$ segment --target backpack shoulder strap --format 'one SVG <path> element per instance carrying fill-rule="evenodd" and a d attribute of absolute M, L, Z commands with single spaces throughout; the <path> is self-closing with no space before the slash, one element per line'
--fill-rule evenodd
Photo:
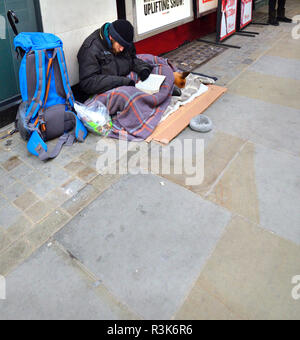
<path fill-rule="evenodd" d="M 41 107 L 42 107 L 46 89 L 46 85 L 45 64 L 45 52 L 42 50 L 37 50 L 39 51 L 35 51 L 35 56 L 36 78 L 36 90 L 33 98 L 32 99 L 28 109 L 26 113 L 26 120 L 28 125 L 30 125 L 36 117 Z"/>
<path fill-rule="evenodd" d="M 69 80 L 67 68 L 63 50 L 60 46 L 57 50 L 57 55 L 59 66 L 61 73 L 62 80 L 64 89 L 66 96 L 67 101 L 73 109 L 75 100 L 71 88 Z"/>
<path fill-rule="evenodd" d="M 80 142 L 84 141 L 87 135 L 87 130 L 80 120 L 79 119 L 76 113 L 73 112 L 74 105 L 75 101 L 71 88 L 68 75 L 65 59 L 64 54 L 62 47 L 57 48 L 57 57 L 63 83 L 64 90 L 66 94 L 67 102 L 72 109 L 71 111 L 75 117 L 76 121 L 75 131 L 75 135 L 76 139 Z"/>

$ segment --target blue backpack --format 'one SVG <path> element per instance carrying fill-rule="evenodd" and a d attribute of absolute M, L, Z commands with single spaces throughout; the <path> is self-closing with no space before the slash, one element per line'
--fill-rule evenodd
<path fill-rule="evenodd" d="M 19 108 L 17 116 L 16 124 L 23 139 L 28 140 L 27 147 L 29 152 L 44 161 L 55 158 L 59 153 L 64 144 L 68 146 L 72 145 L 75 140 L 83 142 L 87 135 L 87 130 L 77 116 L 74 110 L 74 97 L 71 88 L 68 76 L 62 41 L 54 35 L 45 33 L 20 33 L 14 40 L 15 49 L 22 52 L 23 56 L 19 73 L 20 88 L 23 101 Z M 55 148 L 50 152 L 45 142 L 54 139 L 60 137 Z"/>

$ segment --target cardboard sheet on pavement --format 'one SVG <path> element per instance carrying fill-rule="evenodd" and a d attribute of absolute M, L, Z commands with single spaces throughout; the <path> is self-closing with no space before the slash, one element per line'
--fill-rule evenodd
<path fill-rule="evenodd" d="M 198 115 L 204 113 L 210 105 L 211 105 L 221 97 L 227 90 L 226 88 L 214 85 L 209 85 L 209 90 L 204 94 L 197 98 L 191 102 L 181 107 L 164 121 L 160 123 L 153 133 L 146 141 L 149 143 L 152 141 L 155 141 L 164 145 L 168 144 L 189 125 L 191 120 Z"/>

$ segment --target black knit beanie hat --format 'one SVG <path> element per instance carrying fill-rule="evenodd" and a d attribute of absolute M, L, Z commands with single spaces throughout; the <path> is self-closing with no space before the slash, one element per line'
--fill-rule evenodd
<path fill-rule="evenodd" d="M 112 23 L 109 28 L 109 33 L 113 39 L 117 41 L 119 44 L 125 48 L 129 48 L 132 44 L 134 36 L 134 29 L 132 25 L 129 21 L 121 19 L 122 20 L 117 20 Z"/>

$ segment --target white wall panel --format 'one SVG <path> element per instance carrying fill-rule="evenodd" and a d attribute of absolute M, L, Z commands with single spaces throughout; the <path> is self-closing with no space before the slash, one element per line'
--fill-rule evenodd
<path fill-rule="evenodd" d="M 79 79 L 78 70 L 77 53 L 81 45 L 87 36 L 100 27 L 106 22 L 111 22 L 117 19 L 117 9 L 115 0 L 40 0 L 41 13 L 42 17 L 44 32 L 56 34 L 58 36 L 63 40 L 71 85 L 73 85 L 77 83 Z"/>

